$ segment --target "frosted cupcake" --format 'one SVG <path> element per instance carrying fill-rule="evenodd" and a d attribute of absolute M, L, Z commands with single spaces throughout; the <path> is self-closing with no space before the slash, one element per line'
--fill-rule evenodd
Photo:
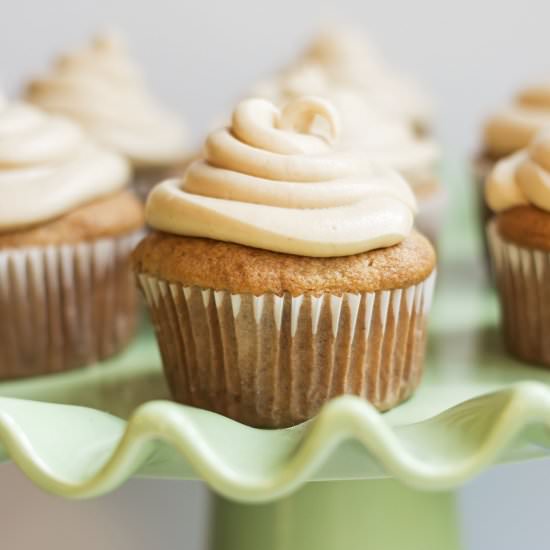
<path fill-rule="evenodd" d="M 433 140 L 426 136 L 419 137 L 404 120 L 383 112 L 370 103 L 354 88 L 334 84 L 319 66 L 305 65 L 281 75 L 268 86 L 257 86 L 257 92 L 273 101 L 278 105 L 283 105 L 296 98 L 305 95 L 316 95 L 329 100 L 338 109 L 342 124 L 342 131 L 336 147 L 342 150 L 353 150 L 366 155 L 369 159 L 382 164 L 386 164 L 400 172 L 411 186 L 417 199 L 419 211 L 415 221 L 419 230 L 435 244 L 443 224 L 447 197 L 447 193 L 439 179 L 439 149 Z"/>
<path fill-rule="evenodd" d="M 97 38 L 90 44 L 82 49 L 58 58 L 48 74 L 34 80 L 28 85 L 25 94 L 27 100 L 50 112 L 66 116 L 77 122 L 98 142 L 126 157 L 133 168 L 134 178 L 133 184 L 139 195 L 144 198 L 152 186 L 159 181 L 182 171 L 187 161 L 186 134 L 178 116 L 163 109 L 149 93 L 138 67 L 132 62 L 122 41 L 113 35 L 105 35 Z"/>
<path fill-rule="evenodd" d="M 427 321 L 435 275 L 435 253 L 427 240 L 412 230 L 416 202 L 408 185 L 397 173 L 364 160 L 360 154 L 337 152 L 333 146 L 339 135 L 338 113 L 328 101 L 309 97 L 291 102 L 281 111 L 265 99 L 250 99 L 238 104 L 229 127 L 213 132 L 206 141 L 202 159 L 192 164 L 182 179 L 166 180 L 152 191 L 146 207 L 147 222 L 155 229 L 134 251 L 134 267 L 151 311 L 165 370 L 174 398 L 179 402 L 215 411 L 252 426 L 279 427 L 294 425 L 314 416 L 325 402 L 340 394 L 355 394 L 369 400 L 378 409 L 387 410 L 410 396 L 421 380 Z M 324 118 L 327 131 L 324 138 L 312 132 L 310 123 L 318 117 Z"/>
<path fill-rule="evenodd" d="M 352 28 L 338 27 L 329 27 L 318 33 L 303 54 L 289 70 L 312 66 L 320 67 L 333 84 L 354 89 L 363 95 L 367 102 L 383 113 L 406 123 L 416 132 L 421 135 L 430 133 L 433 126 L 433 101 L 414 79 L 392 68 L 388 64 L 363 34 Z"/>
<path fill-rule="evenodd" d="M 130 170 L 125 159 L 94 144 L 86 138 L 78 126 L 66 119 L 48 115 L 25 103 L 7 103 L 0 108 L 0 378 L 10 378 L 58 372 L 98 361 L 114 354 L 123 348 L 133 335 L 136 322 L 136 293 L 129 264 L 129 254 L 139 239 L 144 221 L 142 205 L 127 188 Z"/>
<path fill-rule="evenodd" d="M 510 351 L 521 359 L 550 366 L 550 289 L 548 285 L 550 269 L 550 132 L 546 130 L 533 140 L 529 147 L 499 161 L 488 178 L 486 188 L 487 205 L 495 212 L 488 225 L 489 244 L 501 305 L 505 341 Z"/>
<path fill-rule="evenodd" d="M 515 97 L 513 103 L 495 112 L 486 122 L 483 129 L 483 140 L 481 150 L 475 161 L 474 170 L 476 178 L 476 191 L 481 217 L 481 226 L 484 230 L 487 221 L 491 218 L 491 211 L 487 208 L 484 198 L 484 189 L 487 178 L 497 161 L 504 158 L 529 146 L 532 139 L 543 129 L 550 126 L 550 82 L 524 88 Z M 485 234 L 483 230 L 483 237 L 485 240 Z"/>

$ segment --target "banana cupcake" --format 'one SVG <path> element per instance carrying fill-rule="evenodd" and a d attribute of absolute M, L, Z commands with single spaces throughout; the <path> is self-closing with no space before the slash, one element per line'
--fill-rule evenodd
<path fill-rule="evenodd" d="M 522 360 L 550 366 L 550 290 L 548 283 L 550 272 L 550 130 L 545 130 L 536 137 L 528 147 L 498 162 L 488 178 L 485 191 L 488 206 L 494 213 L 488 225 L 489 248 L 493 264 L 493 269 L 500 299 L 505 340 L 510 351 Z"/>
<path fill-rule="evenodd" d="M 474 162 L 474 168 L 477 202 L 478 202 L 484 243 L 486 248 L 486 238 L 485 227 L 492 214 L 485 201 L 485 183 L 496 162 L 512 154 L 528 147 L 530 143 L 541 130 L 550 126 L 550 82 L 526 87 L 517 94 L 511 104 L 495 112 L 486 122 L 483 129 L 483 140 L 481 150 Z"/>
<path fill-rule="evenodd" d="M 343 150 L 354 150 L 365 155 L 373 161 L 390 166 L 402 174 L 414 191 L 419 209 L 416 219 L 417 228 L 435 244 L 443 224 L 447 200 L 447 193 L 439 178 L 439 149 L 433 139 L 425 135 L 420 137 L 402 118 L 393 117 L 377 108 L 354 88 L 334 84 L 319 66 L 305 65 L 282 74 L 268 85 L 257 85 L 256 92 L 281 106 L 298 97 L 305 95 L 315 95 L 329 100 L 338 109 L 342 124 L 342 131 L 336 147 Z"/>
<path fill-rule="evenodd" d="M 316 35 L 298 61 L 297 65 L 305 65 L 314 64 L 320 66 L 334 84 L 353 88 L 362 94 L 367 101 L 382 112 L 405 122 L 419 135 L 431 134 L 433 127 L 433 101 L 414 79 L 391 67 L 361 32 L 352 28 L 334 26 L 326 28 Z"/>
<path fill-rule="evenodd" d="M 361 155 L 335 150 L 340 129 L 338 112 L 327 100 L 306 96 L 292 101 L 281 110 L 265 99 L 246 99 L 234 110 L 231 126 L 214 132 L 206 140 L 202 158 L 190 165 L 183 178 L 165 181 L 154 188 L 146 206 L 146 219 L 154 231 L 140 243 L 133 255 L 134 267 L 151 312 L 167 378 L 176 401 L 217 412 L 256 427 L 288 427 L 313 417 L 327 400 L 342 394 L 354 394 L 369 400 L 379 410 L 388 410 L 409 397 L 421 380 L 426 334 L 426 323 L 435 277 L 435 255 L 430 242 L 412 229 L 415 210 L 415 197 L 402 177 L 388 168 L 376 166 Z M 312 121 L 322 117 L 327 131 L 321 136 L 312 130 Z"/>
<path fill-rule="evenodd" d="M 125 159 L 92 143 L 77 125 L 67 119 L 49 115 L 26 103 L 12 102 L 0 106 L 0 377 L 7 378 L 53 373 L 85 365 L 111 356 L 126 346 L 133 334 L 136 322 L 136 292 L 129 263 L 130 252 L 143 233 L 143 207 L 128 188 L 130 169 Z"/>
<path fill-rule="evenodd" d="M 92 43 L 80 50 L 58 57 L 49 73 L 30 82 L 24 94 L 28 101 L 52 113 L 67 116 L 82 126 L 96 141 L 126 157 L 133 168 L 133 185 L 139 196 L 144 199 L 152 186 L 165 178 L 181 173 L 187 161 L 186 133 L 178 116 L 163 109 L 151 95 L 138 68 L 131 60 L 123 42 L 118 36 L 111 34 L 97 37 Z"/>

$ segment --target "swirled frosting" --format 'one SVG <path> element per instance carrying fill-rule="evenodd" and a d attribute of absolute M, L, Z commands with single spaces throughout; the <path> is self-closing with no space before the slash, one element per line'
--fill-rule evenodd
<path fill-rule="evenodd" d="M 49 115 L 21 101 L 0 105 L 0 231 L 10 231 L 40 223 L 56 217 L 76 207 L 121 189 L 127 184 L 129 177 L 129 167 L 126 161 L 117 154 L 105 151 L 88 140 L 78 126 L 67 119 Z"/>
<path fill-rule="evenodd" d="M 339 114 L 330 103 L 320 98 L 303 97 L 290 102 L 281 111 L 267 100 L 255 98 L 240 102 L 233 114 L 231 126 L 215 131 L 207 137 L 202 158 L 191 165 L 182 180 L 169 180 L 156 186 L 149 197 L 146 208 L 147 221 L 153 228 L 175 234 L 211 238 L 285 253 L 316 257 L 345 256 L 399 243 L 410 233 L 416 206 L 414 197 L 407 183 L 396 173 L 385 167 L 376 167 L 359 154 L 337 152 L 334 147 L 340 132 Z M 323 119 L 325 129 L 322 135 L 312 130 L 313 121 Z"/>
<path fill-rule="evenodd" d="M 329 100 L 338 110 L 342 123 L 342 131 L 336 146 L 343 150 L 354 150 L 365 153 L 371 159 L 382 164 L 386 164 L 399 171 L 413 187 L 419 186 L 428 181 L 432 182 L 439 157 L 439 151 L 433 140 L 426 137 L 419 137 L 404 120 L 380 111 L 354 88 L 332 83 L 320 65 L 311 63 L 294 67 L 280 74 L 277 79 L 263 82 L 254 88 L 255 94 L 270 99 L 280 106 L 302 95 L 315 95 Z"/>
<path fill-rule="evenodd" d="M 148 92 L 140 72 L 129 57 L 122 41 L 113 35 L 99 36 L 88 46 L 79 51 L 60 57 L 48 74 L 31 82 L 26 91 L 26 98 L 31 102 L 50 112 L 65 115 L 82 125 L 97 141 L 127 157 L 134 165 L 154 166 L 176 163 L 185 157 L 185 132 L 177 116 L 166 111 L 157 104 Z"/>
<path fill-rule="evenodd" d="M 546 211 L 550 212 L 550 130 L 546 130 L 538 135 L 531 143 L 528 148 L 515 153 L 497 162 L 488 178 L 486 186 L 486 199 L 489 206 L 493 211 L 498 212 L 518 206 L 530 204 Z"/>
<path fill-rule="evenodd" d="M 492 156 L 501 157 L 527 147 L 533 138 L 544 128 L 550 126 L 550 82 L 528 87 L 518 93 L 513 104 L 505 107 L 489 118 L 484 129 L 484 141 L 487 152 Z"/>

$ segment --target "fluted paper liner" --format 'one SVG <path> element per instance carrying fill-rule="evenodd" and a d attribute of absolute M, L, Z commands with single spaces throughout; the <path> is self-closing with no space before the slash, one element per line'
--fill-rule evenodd
<path fill-rule="evenodd" d="M 134 333 L 136 322 L 137 295 L 129 261 L 130 254 L 141 235 L 141 231 L 124 236 L 69 245 L 34 247 L 0 250 L 0 377 L 9 378 L 51 373 L 86 365 L 113 355 L 126 345 Z"/>
<path fill-rule="evenodd" d="M 550 366 L 550 284 L 550 253 L 542 250 L 524 248 L 506 241 L 499 235 L 495 222 L 493 221 L 488 224 L 487 230 L 493 268 L 500 300 L 502 313 L 502 321 L 506 344 L 511 352 L 521 359 Z"/>
<path fill-rule="evenodd" d="M 408 397 L 420 382 L 425 348 L 426 315 L 430 307 L 435 278 L 435 271 L 424 282 L 409 288 L 358 294 L 289 296 L 238 294 L 170 283 L 145 274 L 138 277 L 150 309 L 166 374 L 173 396 L 178 402 L 218 412 L 241 422 L 258 427 L 283 427 L 296 424 L 314 416 L 326 401 L 340 394 L 353 394 L 366 398 L 380 410 L 389 409 Z"/>

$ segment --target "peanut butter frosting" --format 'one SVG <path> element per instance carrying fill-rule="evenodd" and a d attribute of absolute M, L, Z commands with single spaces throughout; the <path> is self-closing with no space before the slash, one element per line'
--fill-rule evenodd
<path fill-rule="evenodd" d="M 334 106 L 324 99 L 306 96 L 293 100 L 281 110 L 267 100 L 255 98 L 242 101 L 234 111 L 231 126 L 215 131 L 207 137 L 202 158 L 192 163 L 181 180 L 175 179 L 160 183 L 150 194 L 146 208 L 146 220 L 155 229 L 174 234 L 215 239 L 284 253 L 315 257 L 345 256 L 397 244 L 410 234 L 416 206 L 414 197 L 408 185 L 398 174 L 383 166 L 379 166 L 357 153 L 337 151 L 335 145 L 340 135 L 340 119 Z M 323 125 L 315 124 L 321 118 Z M 323 133 L 316 130 L 320 125 Z"/>
<path fill-rule="evenodd" d="M 488 178 L 485 192 L 488 205 L 493 211 L 498 212 L 525 205 L 532 205 L 550 213 L 550 130 L 545 130 L 538 135 L 527 148 L 519 151 L 497 163 Z"/>
<path fill-rule="evenodd" d="M 97 141 L 127 157 L 136 166 L 156 166 L 176 163 L 186 156 L 186 138 L 184 129 L 177 116 L 161 108 L 149 93 L 139 70 L 129 57 L 123 41 L 117 35 L 109 34 L 97 38 L 85 48 L 58 58 L 51 71 L 46 75 L 31 82 L 26 91 L 26 96 L 29 101 L 48 111 L 67 116 L 82 125 Z"/>
<path fill-rule="evenodd" d="M 550 125 L 550 82 L 527 87 L 518 93 L 513 104 L 505 107 L 493 115 L 487 122 L 484 129 L 484 140 L 487 153 L 494 157 L 502 157 L 527 147 L 533 138 L 544 128 Z"/>
<path fill-rule="evenodd" d="M 427 137 L 419 137 L 404 120 L 380 111 L 354 88 L 332 83 L 319 64 L 310 63 L 294 67 L 281 73 L 277 78 L 262 82 L 253 89 L 256 94 L 269 99 L 280 105 L 303 95 L 315 95 L 330 100 L 338 111 L 342 122 L 342 131 L 337 144 L 338 149 L 361 151 L 377 162 L 388 165 L 400 172 L 414 188 L 428 181 L 433 181 L 439 159 L 439 150 L 433 140 Z"/>
<path fill-rule="evenodd" d="M 104 150 L 86 138 L 79 127 L 67 119 L 47 114 L 30 105 L 19 101 L 0 105 L 0 232 L 20 229 L 52 219 L 90 201 L 115 192 L 125 187 L 129 179 L 130 171 L 127 162 L 117 154 Z"/>

